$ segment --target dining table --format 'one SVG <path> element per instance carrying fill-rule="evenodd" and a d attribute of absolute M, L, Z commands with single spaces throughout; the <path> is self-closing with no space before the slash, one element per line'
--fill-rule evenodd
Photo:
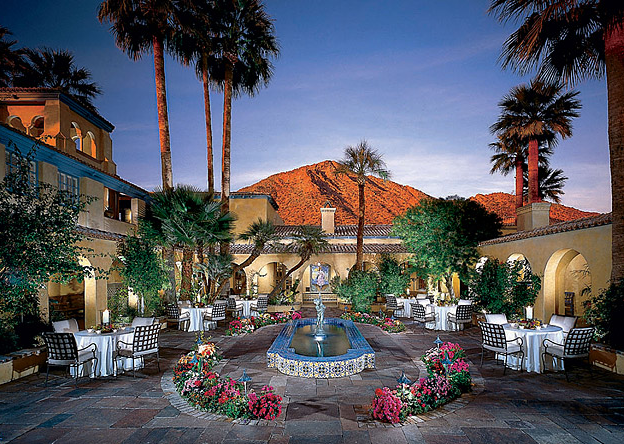
<path fill-rule="evenodd" d="M 184 307 L 180 308 L 181 312 L 181 316 L 188 312 L 190 321 L 188 331 L 203 331 L 203 320 L 204 314 L 210 314 L 212 311 L 212 306 L 208 306 L 204 307 Z"/>
<path fill-rule="evenodd" d="M 435 322 L 430 322 L 426 324 L 427 328 L 434 328 L 435 330 L 446 331 L 458 331 L 458 326 L 454 323 L 448 322 L 448 313 L 455 313 L 458 305 L 451 305 L 439 306 L 435 304 L 429 304 L 429 311 L 436 313 L 436 318 Z"/>
<path fill-rule="evenodd" d="M 253 299 L 255 300 L 236 300 L 237 307 L 238 306 L 242 308 L 242 317 L 247 318 L 251 317 L 251 304 L 253 303 L 257 303 L 257 299 Z"/>
<path fill-rule="evenodd" d="M 563 344 L 564 340 L 563 331 L 561 327 L 550 325 L 544 325 L 539 329 L 532 329 L 515 327 L 508 323 L 503 325 L 507 340 L 512 340 L 520 336 L 523 341 L 523 350 L 525 354 L 524 358 L 523 367 L 527 372 L 532 372 L 541 373 L 545 370 L 542 366 L 543 340 L 548 339 L 557 343 Z M 547 369 L 559 370 L 563 370 L 563 361 L 557 358 L 553 358 L 549 356 L 546 362 Z M 519 369 L 519 358 L 510 354 L 507 361 L 507 366 L 515 369 Z"/>
<path fill-rule="evenodd" d="M 409 298 L 403 298 L 397 297 L 397 303 L 399 304 L 402 302 L 404 306 L 404 311 L 401 317 L 410 318 L 412 317 L 412 311 L 411 304 L 417 302 L 424 306 L 426 310 L 430 303 L 429 299 L 423 298 L 425 299 Z"/>
<path fill-rule="evenodd" d="M 126 327 L 110 333 L 98 333 L 95 331 L 82 330 L 74 333 L 78 349 L 82 349 L 92 343 L 96 345 L 97 368 L 93 366 L 94 362 L 90 361 L 79 368 L 80 372 L 79 376 L 87 376 L 94 377 L 114 375 L 113 355 L 118 341 L 122 341 L 130 343 L 133 341 L 134 332 L 134 328 L 130 327 Z M 132 359 L 120 357 L 117 361 L 117 369 L 132 370 Z M 135 369 L 141 368 L 142 364 L 141 360 L 135 360 Z"/>

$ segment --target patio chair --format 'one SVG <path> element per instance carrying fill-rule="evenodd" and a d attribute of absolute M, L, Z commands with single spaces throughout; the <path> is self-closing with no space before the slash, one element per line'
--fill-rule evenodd
<path fill-rule="evenodd" d="M 214 302 L 211 313 L 204 313 L 203 318 L 203 331 L 209 330 L 213 325 L 216 330 L 218 325 L 218 321 L 226 319 L 226 312 L 227 302 Z M 206 330 L 206 325 L 209 327 Z"/>
<path fill-rule="evenodd" d="M 568 367 L 566 364 L 566 359 L 569 360 L 587 358 L 590 374 L 592 374 L 591 363 L 589 360 L 589 356 L 591 341 L 593 337 L 595 328 L 591 327 L 584 328 L 574 328 L 570 330 L 563 344 L 557 343 L 549 339 L 545 339 L 542 344 L 544 348 L 542 355 L 542 365 L 545 370 L 545 355 L 549 355 L 563 360 L 564 368 L 566 379 L 569 383 Z"/>
<path fill-rule="evenodd" d="M 456 324 L 459 330 L 463 330 L 463 325 L 468 324 L 472 322 L 472 305 L 470 304 L 457 305 L 455 313 L 450 312 L 447 314 L 447 318 L 448 322 Z"/>
<path fill-rule="evenodd" d="M 231 316 L 235 318 L 240 317 L 241 317 L 243 312 L 243 309 L 242 305 L 238 305 L 236 299 L 233 297 L 229 297 L 227 300 L 227 307 L 226 311 L 231 314 Z"/>
<path fill-rule="evenodd" d="M 157 362 L 158 370 L 160 373 L 159 358 L 159 344 L 160 324 L 154 324 L 150 325 L 135 327 L 132 342 L 127 342 L 119 340 L 116 345 L 116 349 L 113 353 L 113 359 L 114 375 L 117 376 L 117 360 L 120 358 L 132 358 L 133 377 L 135 377 L 136 371 L 135 360 L 139 359 L 144 362 L 144 357 L 155 354 Z"/>
<path fill-rule="evenodd" d="M 190 313 L 181 313 L 181 309 L 177 306 L 173 305 L 169 305 L 166 309 L 167 313 L 167 324 L 174 323 L 178 325 L 178 329 L 181 330 L 188 331 L 190 324 Z"/>
<path fill-rule="evenodd" d="M 394 315 L 394 313 L 399 312 L 405 313 L 404 312 L 404 302 L 398 303 L 395 295 L 391 294 L 387 294 L 385 295 L 386 299 L 386 313 L 387 315 L 390 311 L 390 315 Z"/>
<path fill-rule="evenodd" d="M 577 316 L 564 316 L 553 314 L 549 321 L 549 325 L 557 326 L 562 328 L 565 339 L 569 333 L 575 326 L 577 320 Z"/>
<path fill-rule="evenodd" d="M 520 336 L 512 340 L 507 340 L 503 326 L 498 324 L 483 322 L 478 322 L 481 328 L 482 338 L 481 367 L 483 363 L 485 349 L 491 351 L 497 354 L 505 356 L 504 365 L 504 374 L 506 373 L 507 363 L 507 359 L 509 355 L 520 355 L 520 371 L 522 371 L 522 366 L 524 359 L 523 340 Z"/>
<path fill-rule="evenodd" d="M 58 333 L 77 333 L 79 330 L 78 324 L 76 319 L 72 318 L 72 319 L 65 320 L 53 322 L 52 323 L 54 331 Z"/>
<path fill-rule="evenodd" d="M 427 313 L 424 306 L 417 302 L 412 302 L 411 305 L 412 313 L 412 317 L 414 321 L 422 323 L 423 328 L 423 332 L 426 327 L 426 323 L 431 322 L 436 322 L 436 313 L 432 312 Z"/>
<path fill-rule="evenodd" d="M 434 304 L 435 302 L 435 295 L 431 294 L 427 294 L 427 298 L 429 299 L 430 304 Z"/>
<path fill-rule="evenodd" d="M 77 388 L 78 377 L 80 373 L 78 369 L 88 362 L 95 361 L 94 370 L 94 376 L 98 367 L 97 348 L 96 344 L 92 343 L 82 349 L 78 349 L 75 337 L 73 333 L 65 332 L 44 332 L 42 335 L 47 348 L 47 364 L 45 385 L 47 388 L 50 366 L 67 366 L 69 370 L 75 368 L 75 384 Z"/>
<path fill-rule="evenodd" d="M 132 322 L 131 326 L 133 327 L 150 325 L 154 324 L 155 318 L 156 317 L 135 317 Z"/>
<path fill-rule="evenodd" d="M 267 312 L 268 306 L 268 296 L 259 296 L 256 302 L 251 302 L 250 307 L 251 314 L 256 313 L 256 315 Z"/>
<path fill-rule="evenodd" d="M 509 323 L 505 314 L 487 314 L 485 315 L 486 319 L 486 322 L 492 324 L 496 324 L 501 325 Z"/>

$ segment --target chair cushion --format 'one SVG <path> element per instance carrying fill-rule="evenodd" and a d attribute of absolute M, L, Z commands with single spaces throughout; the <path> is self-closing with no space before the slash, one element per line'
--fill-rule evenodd
<path fill-rule="evenodd" d="M 472 305 L 472 300 L 461 299 L 458 301 L 458 305 Z"/>
<path fill-rule="evenodd" d="M 86 362 L 92 359 L 94 359 L 94 354 L 92 350 L 84 350 L 78 353 L 78 362 Z"/>
<path fill-rule="evenodd" d="M 512 344 L 507 344 L 507 348 L 506 349 L 501 347 L 495 347 L 490 345 L 484 344 L 483 347 L 484 348 L 491 351 L 499 353 L 508 354 L 517 353 L 521 351 L 521 347 L 517 344 L 511 343 Z"/>
<path fill-rule="evenodd" d="M 565 333 L 569 333 L 569 331 L 573 328 L 574 328 L 577 318 L 573 316 L 564 316 L 563 319 L 562 326 L 561 324 L 562 329 Z"/>
<path fill-rule="evenodd" d="M 507 319 L 505 314 L 486 314 L 486 321 L 489 323 L 502 325 L 508 323 Z"/>
<path fill-rule="evenodd" d="M 141 326 L 152 325 L 154 322 L 155 318 L 153 317 L 135 317 L 132 322 L 132 327 Z"/>
<path fill-rule="evenodd" d="M 53 322 L 53 327 L 55 332 L 66 333 L 77 333 L 79 330 L 78 325 L 76 319 L 72 319 L 65 320 Z"/>

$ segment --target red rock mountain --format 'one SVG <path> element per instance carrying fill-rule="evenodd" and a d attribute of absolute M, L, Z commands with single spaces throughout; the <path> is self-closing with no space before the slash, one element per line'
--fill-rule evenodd
<path fill-rule="evenodd" d="M 238 191 L 243 192 L 252 192 L 270 194 L 279 206 L 278 212 L 287 225 L 320 224 L 320 209 L 328 201 L 336 210 L 336 224 L 357 224 L 358 190 L 354 179 L 344 175 L 334 176 L 335 161 L 324 161 L 311 165 L 307 165 L 294 170 L 273 175 Z M 396 217 L 421 200 L 430 196 L 412 187 L 370 176 L 365 188 L 366 206 L 366 224 L 389 224 Z M 514 196 L 506 193 L 493 193 L 486 195 L 478 194 L 471 198 L 502 217 L 505 224 L 512 224 L 514 219 Z M 561 205 L 553 204 L 550 211 L 551 222 L 571 220 L 598 214 L 579 210 Z"/>

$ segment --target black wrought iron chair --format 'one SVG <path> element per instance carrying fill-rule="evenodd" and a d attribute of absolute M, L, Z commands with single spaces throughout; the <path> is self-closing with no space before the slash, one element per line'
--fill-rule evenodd
<path fill-rule="evenodd" d="M 522 366 L 524 359 L 523 340 L 520 336 L 512 340 L 507 340 L 504 329 L 502 325 L 483 322 L 479 322 L 479 326 L 481 327 L 482 339 L 481 366 L 483 365 L 484 354 L 485 350 L 491 351 L 497 354 L 505 356 L 504 365 L 504 374 L 506 373 L 507 365 L 507 360 L 509 355 L 520 355 L 520 371 L 522 371 Z"/>
<path fill-rule="evenodd" d="M 81 367 L 85 364 L 91 361 L 95 361 L 93 372 L 94 376 L 97 376 L 96 372 L 98 367 L 97 348 L 96 344 L 92 343 L 82 349 L 78 349 L 76 340 L 73 333 L 60 333 L 44 332 L 43 337 L 48 353 L 45 385 L 48 385 L 49 371 L 51 366 L 67 366 L 70 371 L 73 368 L 75 372 L 75 383 L 76 387 L 80 373 Z"/>
<path fill-rule="evenodd" d="M 181 313 L 181 309 L 174 305 L 169 305 L 166 307 L 167 315 L 167 324 L 172 323 L 177 325 L 180 330 L 188 331 L 190 324 L 190 313 Z"/>
<path fill-rule="evenodd" d="M 432 312 L 431 313 L 427 313 L 424 306 L 416 301 L 411 303 L 412 316 L 413 320 L 422 324 L 423 330 L 426 328 L 426 324 L 430 322 L 436 322 L 436 313 Z"/>
<path fill-rule="evenodd" d="M 231 316 L 235 318 L 243 316 L 242 315 L 243 311 L 243 307 L 240 305 L 238 305 L 236 299 L 233 297 L 229 297 L 227 300 L 227 309 L 226 311 L 231 314 Z"/>
<path fill-rule="evenodd" d="M 251 314 L 256 313 L 256 315 L 267 312 L 268 306 L 268 296 L 259 296 L 256 302 L 251 302 L 250 307 Z"/>
<path fill-rule="evenodd" d="M 591 343 L 595 329 L 592 327 L 586 327 L 584 328 L 572 328 L 567 335 L 563 344 L 557 343 L 549 339 L 545 339 L 542 344 L 544 349 L 542 356 L 542 364 L 544 369 L 546 368 L 545 363 L 545 356 L 549 355 L 554 358 L 558 358 L 563 360 L 564 370 L 566 379 L 569 383 L 568 367 L 565 360 L 581 359 L 586 358 L 588 362 L 590 373 L 592 373 L 591 362 L 589 362 L 589 355 Z"/>
<path fill-rule="evenodd" d="M 463 330 L 463 326 L 472 322 L 472 304 L 466 304 L 464 305 L 457 305 L 455 313 L 449 312 L 447 315 L 447 319 L 449 323 L 453 323 L 457 325 L 459 330 Z"/>
<path fill-rule="evenodd" d="M 135 360 L 140 359 L 145 366 L 144 357 L 151 355 L 156 355 L 158 370 L 160 372 L 159 359 L 159 336 L 161 328 L 159 323 L 151 325 L 134 327 L 134 333 L 132 342 L 117 341 L 116 348 L 113 355 L 114 375 L 117 376 L 117 360 L 120 358 L 131 358 L 132 362 L 133 378 L 136 374 L 136 369 Z"/>
<path fill-rule="evenodd" d="M 226 309 L 227 305 L 226 302 L 214 302 L 211 313 L 204 313 L 203 318 L 203 329 L 204 331 L 208 330 L 212 327 L 216 328 L 218 325 L 218 321 L 225 320 L 226 318 Z M 206 330 L 206 325 L 209 327 Z"/>
<path fill-rule="evenodd" d="M 391 294 L 386 294 L 386 314 L 391 316 L 399 312 L 404 313 L 404 302 L 398 303 L 395 295 Z"/>

